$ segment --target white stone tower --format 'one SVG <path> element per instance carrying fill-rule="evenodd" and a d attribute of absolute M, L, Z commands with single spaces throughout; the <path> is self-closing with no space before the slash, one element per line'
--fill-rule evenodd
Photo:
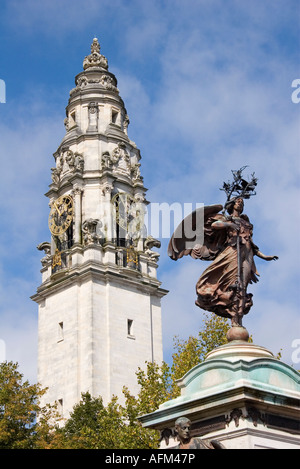
<path fill-rule="evenodd" d="M 42 262 L 42 282 L 32 299 L 39 304 L 39 317 L 38 382 L 49 389 L 44 398 L 44 402 L 58 401 L 63 416 L 67 418 L 75 403 L 80 400 L 82 392 L 88 391 L 94 396 L 101 396 L 106 404 L 114 394 L 122 398 L 122 386 L 127 385 L 132 393 L 137 393 L 136 370 L 148 361 L 162 361 L 161 299 L 167 292 L 161 288 L 156 276 L 158 254 L 150 249 L 161 244 L 145 232 L 143 214 L 147 203 L 145 197 L 146 190 L 140 172 L 140 151 L 127 135 L 129 121 L 123 101 L 119 95 L 116 77 L 108 71 L 107 59 L 101 54 L 98 40 L 94 38 L 91 48 L 91 54 L 84 59 L 83 71 L 75 77 L 76 87 L 71 90 L 65 118 L 66 134 L 54 155 L 55 163 L 52 169 L 52 183 L 47 194 L 50 200 L 49 228 L 51 233 L 51 242 L 41 243 L 37 248 L 45 252 Z"/>

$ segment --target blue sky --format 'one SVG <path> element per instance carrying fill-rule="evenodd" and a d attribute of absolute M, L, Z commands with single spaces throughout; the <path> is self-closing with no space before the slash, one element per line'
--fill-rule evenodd
<path fill-rule="evenodd" d="M 0 103 L 0 153 L 2 170 L 0 174 L 0 211 L 2 220 L 0 234 L 0 339 L 6 343 L 6 359 L 17 361 L 26 378 L 36 381 L 37 335 L 37 305 L 30 300 L 40 282 L 40 252 L 35 248 L 40 242 L 48 240 L 48 200 L 44 195 L 51 181 L 50 169 L 53 165 L 53 155 L 64 134 L 65 107 L 77 73 L 82 70 L 82 60 L 90 51 L 93 36 L 99 37 L 102 54 L 107 57 L 110 71 L 116 75 L 119 89 L 130 118 L 129 135 L 141 150 L 142 161 L 141 169 L 150 202 L 223 204 L 225 195 L 218 189 L 231 175 L 231 170 L 249 164 L 249 173 L 255 172 L 259 180 L 257 195 L 245 203 L 245 210 L 254 225 L 254 241 L 265 254 L 278 254 L 279 261 L 270 263 L 257 259 L 260 282 L 248 289 L 254 293 L 254 306 L 243 322 L 257 343 L 266 347 L 276 354 L 281 348 L 285 362 L 293 364 L 294 341 L 300 338 L 299 303 L 299 197 L 299 104 L 292 102 L 292 81 L 300 78 L 299 59 L 300 41 L 299 4 L 297 0 L 118 0 L 42 0 L 2 0 L 0 7 L 0 78 L 6 82 L 6 103 Z M 162 239 L 159 274 L 163 287 L 171 291 L 163 301 L 163 328 L 165 358 L 169 358 L 174 335 L 184 338 L 197 333 L 202 324 L 203 315 L 195 305 L 195 283 L 207 264 L 187 258 L 175 263 L 166 256 L 167 239 Z"/>

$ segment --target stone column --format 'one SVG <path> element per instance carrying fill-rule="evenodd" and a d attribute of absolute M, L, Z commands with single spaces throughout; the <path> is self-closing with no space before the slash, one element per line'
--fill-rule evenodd
<path fill-rule="evenodd" d="M 75 185 L 73 189 L 72 194 L 74 198 L 74 217 L 75 221 L 74 234 L 74 244 L 81 244 L 82 241 L 81 236 L 82 211 L 82 197 L 83 189 L 79 186 Z"/>
<path fill-rule="evenodd" d="M 113 218 L 111 202 L 111 193 L 113 189 L 113 184 L 109 182 L 105 182 L 102 188 L 103 202 L 102 207 L 103 213 L 104 227 L 103 225 L 104 231 L 104 233 L 106 241 L 112 241 L 112 240 L 115 235 L 115 230 L 113 222 Z"/>
<path fill-rule="evenodd" d="M 88 118 L 89 122 L 87 132 L 97 132 L 98 130 L 98 104 L 95 102 L 90 102 L 88 106 Z"/>
<path fill-rule="evenodd" d="M 56 244 L 54 238 L 54 237 L 51 233 L 51 249 L 50 251 L 51 255 L 54 255 L 56 248 Z M 49 201 L 49 205 L 48 203 L 50 210 L 55 199 L 54 197 L 51 197 Z"/>

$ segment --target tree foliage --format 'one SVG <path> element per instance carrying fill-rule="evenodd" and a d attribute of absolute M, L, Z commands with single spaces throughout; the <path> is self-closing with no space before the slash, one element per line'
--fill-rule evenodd
<path fill-rule="evenodd" d="M 31 385 L 26 381 L 22 383 L 22 376 L 17 369 L 17 364 L 9 363 L 0 364 L 0 448 L 97 449 L 153 449 L 159 447 L 159 435 L 157 431 L 143 428 L 137 417 L 141 415 L 153 412 L 164 402 L 176 397 L 181 393 L 176 381 L 180 378 L 191 368 L 204 360 L 207 353 L 216 347 L 222 345 L 226 342 L 226 333 L 229 326 L 227 320 L 211 315 L 205 317 L 203 327 L 196 337 L 191 336 L 186 340 L 174 338 L 174 351 L 171 366 L 164 362 L 160 365 L 154 362 L 146 362 L 145 367 L 137 370 L 136 375 L 140 390 L 138 396 L 132 396 L 129 389 L 124 387 L 122 405 L 116 396 L 105 406 L 101 397 L 93 397 L 88 393 L 83 394 L 80 402 L 75 405 L 69 419 L 61 425 L 54 405 L 40 408 L 39 401 L 40 397 L 46 392 L 37 385 Z"/>
<path fill-rule="evenodd" d="M 27 449 L 43 447 L 50 438 L 53 427 L 50 420 L 57 421 L 58 417 L 54 407 L 49 406 L 41 408 L 39 404 L 40 397 L 47 391 L 42 389 L 38 384 L 30 385 L 28 381 L 23 381 L 23 376 L 18 370 L 18 364 L 11 362 L 0 363 L 0 449 Z M 40 422 L 35 418 L 40 415 Z"/>
<path fill-rule="evenodd" d="M 174 398 L 180 394 L 180 390 L 175 382 L 184 376 L 191 368 L 204 361 L 207 354 L 214 349 L 227 343 L 226 334 L 230 326 L 228 320 L 213 314 L 214 315 L 205 315 L 203 321 L 203 327 L 199 332 L 197 336 L 190 336 L 187 340 L 183 340 L 177 337 L 174 338 L 174 347 L 175 351 L 172 356 L 171 375 L 172 376 L 173 390 L 172 394 Z"/>

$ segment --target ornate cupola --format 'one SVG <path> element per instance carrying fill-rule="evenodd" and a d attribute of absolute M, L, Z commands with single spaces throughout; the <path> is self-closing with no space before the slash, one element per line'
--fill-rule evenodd
<path fill-rule="evenodd" d="M 51 170 L 52 182 L 46 195 L 50 200 L 49 227 L 52 240 L 41 243 L 37 248 L 45 252 L 42 262 L 42 283 L 33 298 L 39 305 L 39 333 L 38 378 L 40 383 L 49 389 L 45 397 L 46 402 L 60 401 L 63 415 L 67 416 L 74 404 L 80 400 L 81 393 L 88 391 L 95 396 L 101 396 L 106 403 L 113 394 L 121 396 L 122 387 L 126 384 L 133 393 L 137 391 L 135 372 L 148 361 L 154 360 L 160 362 L 162 358 L 161 309 L 160 300 L 167 293 L 160 286 L 156 273 L 159 254 L 151 249 L 160 246 L 159 242 L 147 234 L 144 221 L 145 210 L 148 203 L 145 197 L 146 192 L 140 170 L 141 155 L 136 145 L 128 136 L 129 117 L 119 93 L 116 76 L 108 71 L 108 60 L 101 54 L 98 40 L 94 37 L 90 54 L 84 58 L 82 71 L 75 78 L 75 88 L 71 89 L 64 122 L 66 133 L 54 156 L 54 164 Z"/>

